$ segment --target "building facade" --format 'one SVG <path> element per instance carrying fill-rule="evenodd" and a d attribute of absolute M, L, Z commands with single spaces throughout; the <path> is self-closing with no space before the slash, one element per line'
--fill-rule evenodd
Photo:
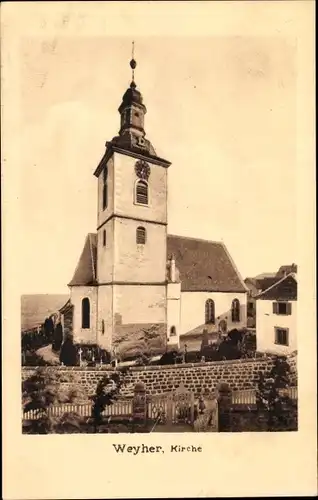
<path fill-rule="evenodd" d="M 158 157 L 152 143 L 146 138 L 145 127 L 146 107 L 133 79 L 119 106 L 120 128 L 118 135 L 106 144 L 105 154 L 96 169 L 98 206 L 96 232 L 87 235 L 83 250 L 73 277 L 69 284 L 71 294 L 70 301 L 73 317 L 73 334 L 75 342 L 97 344 L 109 351 L 114 349 L 124 352 L 127 356 L 142 352 L 160 353 L 169 345 L 180 346 L 180 336 L 201 325 L 207 325 L 212 330 L 218 330 L 221 319 L 227 326 L 246 327 L 246 287 L 235 265 L 223 243 L 182 237 L 168 234 L 168 173 L 171 165 L 168 160 Z"/>
<path fill-rule="evenodd" d="M 297 349 L 297 279 L 296 274 L 292 273 L 287 275 L 263 292 L 256 296 L 256 338 L 258 351 L 279 354 L 289 354 Z"/>

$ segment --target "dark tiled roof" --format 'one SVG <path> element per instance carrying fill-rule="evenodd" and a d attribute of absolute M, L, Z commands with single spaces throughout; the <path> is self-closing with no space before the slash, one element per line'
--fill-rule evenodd
<path fill-rule="evenodd" d="M 216 242 L 172 235 L 168 235 L 167 240 L 167 254 L 168 260 L 173 254 L 180 274 L 181 291 L 200 291 L 223 292 L 246 292 L 247 290 L 225 246 L 222 242 Z"/>
<path fill-rule="evenodd" d="M 180 277 L 182 291 L 199 291 L 245 293 L 247 290 L 225 246 L 222 242 L 216 242 L 172 235 L 168 235 L 167 240 L 167 257 L 169 258 L 173 254 L 175 258 L 177 267 Z M 90 285 L 96 283 L 97 241 L 97 234 L 89 234 L 87 238 L 80 258 L 72 280 L 68 286 Z"/>
<path fill-rule="evenodd" d="M 265 278 L 264 278 L 256 280 L 258 290 L 264 291 L 265 290 L 275 284 L 279 279 L 280 278 L 274 277 L 275 278 L 267 277 Z"/>
<path fill-rule="evenodd" d="M 86 238 L 85 244 L 73 277 L 68 286 L 84 286 L 96 284 L 96 280 L 97 246 L 97 234 L 89 233 Z"/>
<path fill-rule="evenodd" d="M 293 263 L 294 264 L 288 265 L 284 265 L 280 267 L 277 273 L 277 277 L 283 277 L 288 274 L 295 273 L 297 273 L 297 265 Z"/>
<path fill-rule="evenodd" d="M 290 274 L 278 281 L 267 289 L 255 297 L 258 299 L 269 300 L 297 300 L 297 280 L 295 274 Z"/>

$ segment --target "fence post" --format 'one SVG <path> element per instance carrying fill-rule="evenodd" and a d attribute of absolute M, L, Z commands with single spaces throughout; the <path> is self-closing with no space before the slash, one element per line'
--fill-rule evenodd
<path fill-rule="evenodd" d="M 134 394 L 132 404 L 132 413 L 133 421 L 136 422 L 136 421 L 143 422 L 146 426 L 147 420 L 147 399 L 145 386 L 141 383 L 136 383 L 134 390 Z"/>
<path fill-rule="evenodd" d="M 218 432 L 231 432 L 231 426 L 230 417 L 232 401 L 232 391 L 230 387 L 227 383 L 221 383 L 217 386 L 217 399 L 218 405 L 217 403 L 218 413 Z"/>

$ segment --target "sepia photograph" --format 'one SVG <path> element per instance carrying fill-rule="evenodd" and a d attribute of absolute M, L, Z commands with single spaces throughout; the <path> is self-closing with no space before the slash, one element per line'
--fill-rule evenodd
<path fill-rule="evenodd" d="M 255 38 L 234 37 L 173 40 L 86 39 L 26 40 L 22 49 L 22 109 L 24 123 L 26 163 L 23 174 L 29 178 L 22 188 L 23 213 L 28 229 L 41 238 L 28 257 L 34 264 L 42 254 L 42 272 L 31 265 L 25 286 L 39 287 L 40 294 L 26 294 L 21 297 L 22 433 L 250 432 L 297 431 L 297 268 L 294 193 L 295 189 L 296 105 L 296 45 L 294 39 L 259 40 Z M 65 263 L 54 264 L 54 255 L 60 254 Z M 65 294 L 44 293 L 54 286 Z M 38 213 L 38 203 L 46 196 L 44 208 Z M 166 60 L 167 48 L 174 54 L 170 61 Z M 39 141 L 29 141 L 37 133 Z M 277 240 L 277 229 L 284 228 Z M 52 224 L 48 235 L 47 222 Z"/>
<path fill-rule="evenodd" d="M 5 500 L 61 500 L 71 498 L 141 498 L 297 496 L 317 493 L 316 380 L 315 188 L 314 9 L 313 1 L 184 1 L 182 2 L 5 2 L 1 14 L 1 77 L 3 333 L 2 337 L 4 489 Z"/>

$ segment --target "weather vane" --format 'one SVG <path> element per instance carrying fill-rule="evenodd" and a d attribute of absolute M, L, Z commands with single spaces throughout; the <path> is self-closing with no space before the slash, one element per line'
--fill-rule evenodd
<path fill-rule="evenodd" d="M 137 65 L 137 63 L 135 59 L 134 58 L 134 46 L 135 42 L 133 40 L 132 45 L 132 58 L 130 62 L 130 66 L 132 70 L 132 81 L 131 86 L 137 86 L 135 85 L 134 76 L 134 71 Z"/>

